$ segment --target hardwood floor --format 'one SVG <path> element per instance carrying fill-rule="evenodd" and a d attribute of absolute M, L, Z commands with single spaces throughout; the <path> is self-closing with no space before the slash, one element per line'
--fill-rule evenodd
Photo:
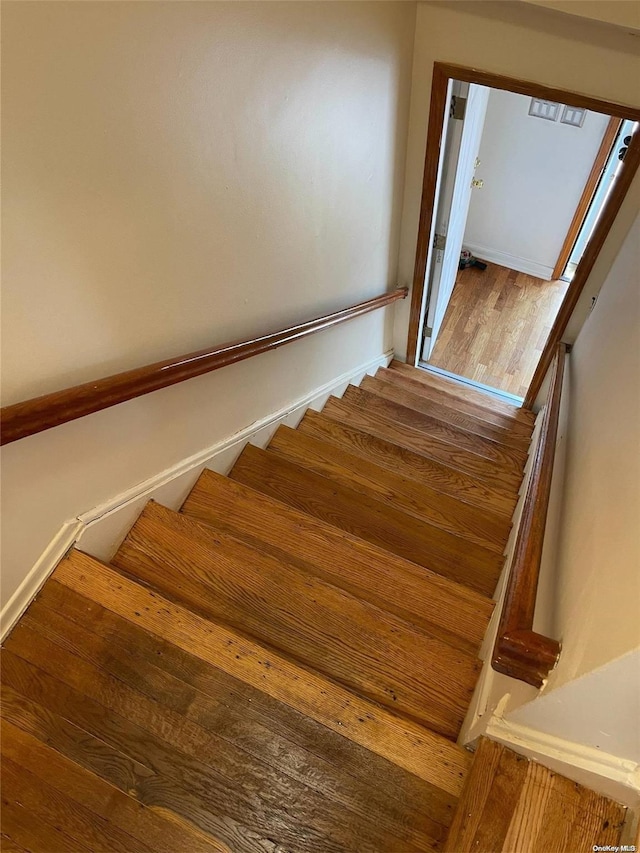
<path fill-rule="evenodd" d="M 485 272 L 473 267 L 460 271 L 437 339 L 428 364 L 520 397 L 525 395 L 551 328 L 568 287 L 566 282 L 545 280 L 489 263 Z"/>
<path fill-rule="evenodd" d="M 2 654 L 2 849 L 19 853 L 210 853 L 434 853 L 443 849 L 472 759 L 455 741 L 479 674 L 478 653 L 493 610 L 492 594 L 501 567 L 534 415 L 439 378 L 431 380 L 407 366 L 393 365 L 360 389 L 350 388 L 341 400 L 331 399 L 322 413 L 308 411 L 296 431 L 280 426 L 266 450 L 246 446 L 227 477 L 204 470 L 179 513 L 150 501 L 108 566 L 75 549 L 65 557 L 4 643 Z"/>
<path fill-rule="evenodd" d="M 624 817 L 624 807 L 496 743 L 482 738 L 474 757 L 472 766 L 459 802 L 445 849 L 449 853 L 515 853 L 563 853 L 567 851 L 590 851 L 599 846 L 603 849 L 618 849 Z"/>

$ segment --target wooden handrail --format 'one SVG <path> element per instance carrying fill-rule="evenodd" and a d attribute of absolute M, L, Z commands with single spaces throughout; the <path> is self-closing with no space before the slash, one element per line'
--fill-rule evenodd
<path fill-rule="evenodd" d="M 492 659 L 492 668 L 497 671 L 539 687 L 556 663 L 560 652 L 560 643 L 533 631 L 533 620 L 552 479 L 566 348 L 565 343 L 558 343 L 551 373 L 548 399 L 544 410 L 540 436 L 526 493 L 516 545 Z"/>
<path fill-rule="evenodd" d="M 6 444 L 132 399 L 260 354 L 383 307 L 407 296 L 407 288 L 401 288 L 288 328 L 251 339 L 219 345 L 169 359 L 4 407 L 0 411 L 2 426 L 1 444 Z"/>

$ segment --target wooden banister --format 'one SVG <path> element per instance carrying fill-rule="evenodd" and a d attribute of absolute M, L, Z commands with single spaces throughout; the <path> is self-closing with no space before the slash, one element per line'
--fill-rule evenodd
<path fill-rule="evenodd" d="M 548 399 L 544 410 L 540 434 L 526 495 L 508 583 L 492 659 L 492 668 L 497 671 L 539 687 L 556 663 L 560 652 L 560 644 L 555 640 L 533 632 L 533 620 L 552 479 L 566 348 L 565 343 L 558 343 L 551 373 Z"/>
<path fill-rule="evenodd" d="M 200 350 L 28 400 L 2 408 L 0 412 L 2 425 L 1 444 L 6 444 L 118 404 L 274 349 L 383 307 L 407 296 L 407 288 L 401 288 L 288 328 L 251 339 L 224 344 Z"/>

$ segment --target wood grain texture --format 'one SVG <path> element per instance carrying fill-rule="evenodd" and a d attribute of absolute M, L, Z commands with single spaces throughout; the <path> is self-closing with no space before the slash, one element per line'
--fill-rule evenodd
<path fill-rule="evenodd" d="M 148 698 L 162 703 L 223 741 L 223 752 L 232 745 L 248 753 L 258 762 L 265 762 L 274 772 L 280 772 L 365 819 L 369 819 L 372 806 L 378 815 L 377 824 L 388 835 L 420 845 L 442 838 L 451 818 L 453 800 L 412 776 L 401 772 L 392 765 L 310 721 L 302 719 L 278 703 L 265 701 L 264 694 L 237 683 L 216 669 L 212 674 L 193 666 L 193 660 L 184 661 L 171 647 L 162 647 L 163 659 L 158 663 L 157 646 L 149 636 L 112 616 L 108 621 L 112 632 L 107 639 L 91 630 L 96 626 L 89 617 L 70 623 L 45 606 L 40 606 L 37 613 L 30 615 L 28 627 L 49 638 L 72 654 L 108 673 Z M 146 649 L 150 642 L 156 649 L 150 660 L 139 648 Z M 385 778 L 393 781 L 393 794 L 380 781 Z M 172 658 L 168 667 L 164 661 L 164 654 Z M 131 663 L 132 650 L 135 657 L 135 667 Z M 186 662 L 187 672 L 181 672 Z"/>
<path fill-rule="evenodd" d="M 147 768 L 146 797 L 162 798 L 215 837 L 219 834 L 234 849 L 234 838 L 223 830 L 227 814 L 234 822 L 234 833 L 243 825 L 242 835 L 250 838 L 255 835 L 264 842 L 275 837 L 284 845 L 295 845 L 301 850 L 318 850 L 324 844 L 327 850 L 336 851 L 353 843 L 354 829 L 362 829 L 369 845 L 374 846 L 361 821 L 349 820 L 345 814 L 337 814 L 331 803 L 308 790 L 303 793 L 294 781 L 255 762 L 249 754 L 226 745 L 223 740 L 188 722 L 181 722 L 172 712 L 146 700 L 93 669 L 90 678 L 82 678 L 84 666 L 77 660 L 72 670 L 67 667 L 62 656 L 51 649 L 53 659 L 59 661 L 57 677 L 14 653 L 3 651 L 3 665 L 7 686 L 52 713 L 66 718 L 95 737 L 99 735 L 111 748 L 131 757 Z M 49 667 L 49 659 L 40 662 L 42 667 Z M 299 827 L 305 826 L 305 834 L 300 834 Z M 83 692 L 77 679 L 82 679 Z"/>
<path fill-rule="evenodd" d="M 287 328 L 251 339 L 227 343 L 185 354 L 8 406 L 1 410 L 2 431 L 0 443 L 6 444 L 140 396 L 172 385 L 263 353 L 391 304 L 407 295 L 407 288 L 397 290 Z"/>
<path fill-rule="evenodd" d="M 149 853 L 150 849 L 147 845 L 123 832 L 116 826 L 83 806 L 59 790 L 58 784 L 49 785 L 36 775 L 14 763 L 3 750 L 2 759 L 3 786 L 9 791 L 11 797 L 30 813 L 34 822 L 44 821 L 47 825 L 52 826 L 66 835 L 77 849 L 96 851 L 103 853 Z"/>
<path fill-rule="evenodd" d="M 462 430 L 514 448 L 521 451 L 527 452 L 530 441 L 530 436 L 519 436 L 506 429 L 489 424 L 483 420 L 461 412 L 455 407 L 438 403 L 392 381 L 388 381 L 378 376 L 374 377 L 366 376 L 359 387 L 363 390 L 376 394 L 404 406 L 412 409 Z"/>
<path fill-rule="evenodd" d="M 438 419 L 358 387 L 350 385 L 345 392 L 342 400 L 364 410 L 374 416 L 378 416 L 392 420 L 401 425 L 420 430 L 422 434 L 475 454 L 496 463 L 504 470 L 521 477 L 527 457 L 526 450 L 509 447 Z"/>
<path fill-rule="evenodd" d="M 557 661 L 560 653 L 559 641 L 541 635 L 533 631 L 533 622 L 554 464 L 566 350 L 566 346 L 561 343 L 557 348 L 539 439 L 526 493 L 492 659 L 492 666 L 495 670 L 540 687 Z"/>
<path fill-rule="evenodd" d="M 5 838 L 9 839 L 9 850 L 13 844 L 19 850 L 23 849 L 31 853 L 48 853 L 53 850 L 57 853 L 91 853 L 91 849 L 77 840 L 69 836 L 60 829 L 45 821 L 41 815 L 35 816 L 6 791 L 4 784 L 1 799 L 0 819 L 2 826 L 2 832 L 3 850 Z"/>
<path fill-rule="evenodd" d="M 488 262 L 484 271 L 474 267 L 459 271 L 440 331 L 428 363 L 446 371 L 521 397 L 525 396 L 549 334 L 569 286 L 565 281 L 548 281 Z"/>
<path fill-rule="evenodd" d="M 502 555 L 477 546 L 396 509 L 381 501 L 369 497 L 259 449 L 248 445 L 234 465 L 230 477 L 306 513 L 362 538 L 403 558 L 416 563 L 488 596 L 492 595 L 503 563 Z"/>
<path fill-rule="evenodd" d="M 532 412 L 522 407 L 509 403 L 489 392 L 465 384 L 452 378 L 446 377 L 422 368 L 414 368 L 397 360 L 393 360 L 390 365 L 390 369 L 393 373 L 397 372 L 418 382 L 425 386 L 429 393 L 436 390 L 446 394 L 449 399 L 471 404 L 488 413 L 498 414 L 502 416 L 531 426 L 535 419 Z"/>
<path fill-rule="evenodd" d="M 363 409 L 352 401 L 330 397 L 322 412 L 332 419 L 355 428 L 441 463 L 484 482 L 508 496 L 512 496 L 519 487 L 522 476 L 511 470 L 507 470 L 495 461 L 456 446 L 439 438 L 426 434 L 418 428 L 398 423 L 389 411 L 386 417 Z"/>
<path fill-rule="evenodd" d="M 421 368 L 401 369 L 397 367 L 400 363 L 396 361 L 396 367 L 379 368 L 375 377 L 404 388 L 421 397 L 425 400 L 469 416 L 482 422 L 502 429 L 519 438 L 530 440 L 533 426 L 532 418 L 524 421 L 519 417 L 496 410 L 490 405 L 494 398 L 485 393 L 482 405 L 462 398 L 424 379 L 439 376 Z"/>
<path fill-rule="evenodd" d="M 351 593 L 363 601 L 368 601 L 456 647 L 477 653 L 493 609 L 493 602 L 473 591 L 392 554 L 320 520 L 307 515 L 239 483 L 205 469 L 182 507 L 182 512 L 260 548 Z"/>
<path fill-rule="evenodd" d="M 610 154 L 614 142 L 623 122 L 621 118 L 611 117 L 605 131 L 593 164 L 564 241 L 552 274 L 552 279 L 558 279 L 563 275 L 579 233 L 588 211 Z"/>
<path fill-rule="evenodd" d="M 427 729 L 389 712 L 324 679 L 229 629 L 208 621 L 130 580 L 114 570 L 79 552 L 73 551 L 60 563 L 52 578 L 148 632 L 155 637 L 244 682 L 383 757 L 441 790 L 455 796 L 459 794 L 469 758 L 463 750 Z"/>
<path fill-rule="evenodd" d="M 557 853 L 594 849 L 596 845 L 619 845 L 624 813 L 623 807 L 513 752 L 500 744 L 481 738 L 445 846 L 445 853 L 535 853 L 542 850 Z"/>
<path fill-rule="evenodd" d="M 168 853 L 183 849 L 201 853 L 225 853 L 226 848 L 197 830 L 195 826 L 184 826 L 176 817 L 144 804 L 69 758 L 28 732 L 19 728 L 7 720 L 1 722 L 2 730 L 2 754 L 27 771 L 125 833 L 153 850 Z M 47 615 L 55 617 L 50 610 Z"/>
<path fill-rule="evenodd" d="M 459 501 L 491 512 L 511 520 L 517 497 L 514 490 L 509 491 L 492 485 L 462 471 L 345 423 L 331 418 L 325 412 L 319 413 L 309 409 L 298 426 L 298 431 L 311 435 L 342 448 L 406 478 L 416 481 L 441 494 L 448 495 Z"/>
<path fill-rule="evenodd" d="M 289 565 L 228 536 L 151 502 L 140 516 L 112 563 L 166 596 L 210 620 L 222 622 L 267 644 L 362 695 L 414 720 L 447 737 L 456 738 L 480 670 L 477 659 L 415 629 L 393 616 Z"/>
<path fill-rule="evenodd" d="M 281 425 L 269 444 L 268 451 L 344 485 L 371 496 L 455 535 L 500 554 L 504 552 L 511 525 L 503 517 L 472 507 L 388 470 L 326 442 Z"/>
<path fill-rule="evenodd" d="M 57 714 L 62 710 L 76 723 L 96 735 L 98 727 L 103 738 L 114 747 L 147 765 L 154 772 L 153 785 L 168 783 L 196 797 L 220 823 L 226 814 L 245 825 L 249 833 L 256 833 L 265 840 L 276 838 L 282 844 L 302 850 L 327 850 L 353 849 L 358 837 L 368 849 L 383 849 L 389 838 L 384 824 L 372 825 L 331 798 L 324 796 L 272 763 L 267 763 L 216 732 L 148 699 L 102 670 L 67 652 L 35 632 L 25 632 L 14 641 L 14 650 L 4 652 L 10 685 Z M 415 850 L 414 844 L 396 827 L 399 849 Z"/>
<path fill-rule="evenodd" d="M 161 686 L 164 703 L 269 763 L 360 813 L 365 813 L 368 802 L 382 811 L 382 819 L 397 820 L 417 830 L 424 825 L 424 832 L 431 832 L 432 824 L 449 825 L 455 798 L 323 725 L 195 656 L 156 636 L 53 580 L 46 587 L 33 615 L 41 631 L 88 660 L 92 661 L 151 698 L 157 699 Z"/>

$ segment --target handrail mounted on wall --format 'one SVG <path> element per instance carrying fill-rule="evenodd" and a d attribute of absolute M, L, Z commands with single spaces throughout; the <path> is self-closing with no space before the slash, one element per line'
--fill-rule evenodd
<path fill-rule="evenodd" d="M 540 435 L 527 490 L 508 583 L 492 659 L 492 669 L 540 688 L 557 661 L 560 653 L 560 644 L 555 640 L 533 631 L 533 622 L 549 501 L 557 435 L 566 346 L 562 341 L 557 346 L 551 372 L 548 399 L 544 409 Z"/>
<path fill-rule="evenodd" d="M 186 354 L 4 407 L 0 411 L 2 425 L 1 444 L 9 443 L 107 408 L 137 397 L 209 372 L 274 349 L 383 307 L 407 296 L 408 288 L 400 288 L 332 313 L 323 315 L 297 325 L 250 339 L 228 343 Z"/>

